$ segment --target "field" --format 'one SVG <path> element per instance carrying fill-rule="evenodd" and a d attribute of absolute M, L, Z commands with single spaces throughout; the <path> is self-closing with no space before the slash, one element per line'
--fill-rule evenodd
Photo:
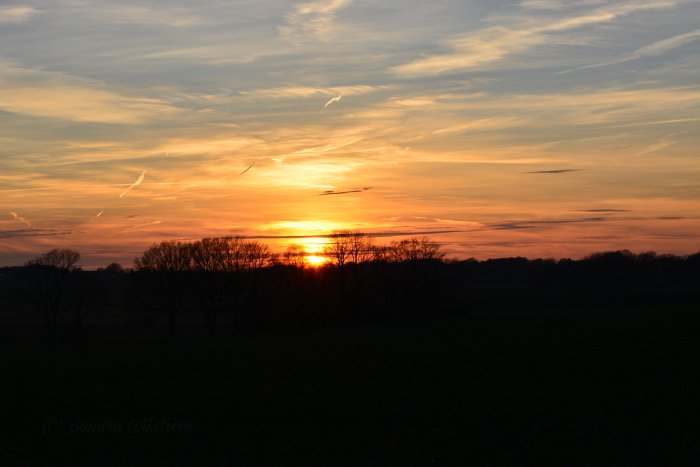
<path fill-rule="evenodd" d="M 3 339 L 2 380 L 4 423 L 15 435 L 3 439 L 3 465 L 131 466 L 384 465 L 570 465 L 700 465 L 700 339 L 700 319 L 687 307 L 666 309 L 656 306 L 638 310 L 489 310 L 419 322 L 401 322 L 211 337 L 181 334 L 172 339 L 137 330 L 94 329 L 88 346 L 64 344 L 53 349 L 12 331 L 13 339 Z"/>

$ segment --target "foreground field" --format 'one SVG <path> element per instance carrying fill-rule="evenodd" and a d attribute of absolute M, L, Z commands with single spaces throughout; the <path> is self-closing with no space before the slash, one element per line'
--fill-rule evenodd
<path fill-rule="evenodd" d="M 700 320 L 690 311 L 657 309 L 630 311 L 491 311 L 420 323 L 402 323 L 218 337 L 181 336 L 173 340 L 102 332 L 87 346 L 60 346 L 53 350 L 33 342 L 3 341 L 2 399 L 5 427 L 15 434 L 2 440 L 3 465 L 150 466 L 366 465 L 700 465 Z"/>

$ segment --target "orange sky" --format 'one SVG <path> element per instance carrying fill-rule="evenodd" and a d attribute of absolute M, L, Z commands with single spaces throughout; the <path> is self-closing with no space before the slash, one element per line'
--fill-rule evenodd
<path fill-rule="evenodd" d="M 527 0 L 496 5 L 486 1 L 410 1 L 391 6 L 379 1 L 323 0 L 311 2 L 172 2 L 165 9 L 157 2 L 72 2 L 60 0 L 0 6 L 0 90 L 0 265 L 16 264 L 55 246 L 80 250 L 87 268 L 117 261 L 127 265 L 154 241 L 229 235 L 248 235 L 281 250 L 297 236 L 322 236 L 340 228 L 377 233 L 382 243 L 428 232 L 450 257 L 579 257 L 599 250 L 620 249 L 685 254 L 700 250 L 700 164 L 698 160 L 700 109 L 698 3 L 679 0 L 630 2 Z"/>

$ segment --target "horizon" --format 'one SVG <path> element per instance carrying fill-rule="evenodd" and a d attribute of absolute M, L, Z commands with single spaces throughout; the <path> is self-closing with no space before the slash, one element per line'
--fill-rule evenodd
<path fill-rule="evenodd" d="M 623 250 L 680 255 L 697 254 L 700 237 L 700 165 L 697 161 L 700 144 L 700 28 L 700 3 L 682 0 L 564 2 L 559 0 L 402 2 L 400 6 L 372 0 L 199 2 L 92 2 L 27 0 L 0 6 L 0 39 L 7 47 L 0 57 L 0 266 L 14 266 L 55 247 L 80 251 L 84 268 L 97 268 L 116 262 L 128 268 L 152 243 L 236 235 L 265 242 L 276 252 L 346 229 L 377 235 L 380 243 L 426 234 L 439 244 L 448 259 L 527 258 L 579 259 L 596 252 Z"/>
<path fill-rule="evenodd" d="M 334 262 L 334 253 L 323 249 L 332 245 L 328 242 L 330 235 L 293 237 L 296 243 L 283 243 L 290 250 L 276 250 L 271 248 L 265 253 L 269 255 L 262 268 L 272 267 L 278 264 L 286 264 L 290 266 L 315 269 L 330 266 L 337 266 Z M 700 255 L 700 250 L 687 254 L 677 254 L 664 252 L 648 251 L 632 251 L 624 249 L 597 251 L 578 257 L 567 256 L 559 257 L 539 257 L 517 256 L 489 257 L 478 258 L 474 257 L 458 258 L 445 255 L 443 249 L 443 245 L 430 236 L 415 237 L 401 236 L 402 239 L 424 241 L 437 246 L 437 255 L 434 259 L 446 263 L 475 261 L 482 263 L 491 261 L 514 260 L 525 260 L 530 262 L 543 261 L 588 261 L 598 255 L 630 254 L 637 259 L 647 255 L 653 255 L 651 259 L 660 259 L 666 257 L 678 258 L 684 260 Z M 80 254 L 76 266 L 82 271 L 97 271 L 116 264 L 126 271 L 130 271 L 136 267 L 136 261 L 143 256 L 140 254 L 130 260 L 124 262 L 114 261 L 104 264 L 92 263 L 88 265 L 83 263 L 83 256 L 79 251 L 72 249 L 67 250 Z M 370 242 L 370 248 L 394 247 L 394 241 L 382 242 L 382 237 L 377 238 L 370 234 L 363 232 L 345 232 L 360 234 Z M 192 244 L 205 239 L 174 239 L 154 243 L 149 247 L 156 247 L 168 242 L 176 242 L 184 245 Z M 270 248 L 270 244 L 257 237 L 239 237 L 228 237 L 237 238 L 246 242 L 254 242 Z M 303 266 L 293 263 L 289 263 L 284 253 L 303 257 Z M 378 261 L 392 261 L 385 258 L 374 257 L 369 259 L 362 259 L 361 263 L 370 263 Z M 17 264 L 0 264 L 0 269 L 5 268 L 27 267 L 25 263 Z M 49 252 L 44 251 L 27 257 L 31 260 L 35 260 Z"/>

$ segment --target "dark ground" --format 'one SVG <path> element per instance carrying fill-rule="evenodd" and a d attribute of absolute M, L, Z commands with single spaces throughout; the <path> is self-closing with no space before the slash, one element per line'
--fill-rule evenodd
<path fill-rule="evenodd" d="M 486 310 L 421 322 L 404 322 L 227 336 L 180 335 L 172 340 L 150 330 L 92 329 L 89 346 L 64 343 L 52 349 L 22 330 L 3 328 L 1 382 L 4 435 L 0 449 L 0 466 L 73 466 L 444 465 L 562 465 L 575 466 L 700 465 L 700 319 L 691 306 L 665 307 L 655 304 L 635 309 Z"/>

